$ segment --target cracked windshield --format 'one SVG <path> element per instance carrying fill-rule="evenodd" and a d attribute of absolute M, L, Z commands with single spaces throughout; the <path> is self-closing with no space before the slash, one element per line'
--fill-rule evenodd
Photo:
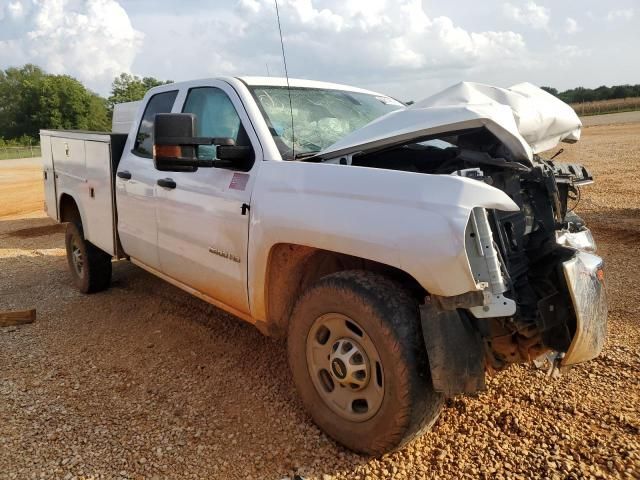
<path fill-rule="evenodd" d="M 290 160 L 301 157 L 321 151 L 353 131 L 358 129 L 384 114 L 403 107 L 401 103 L 387 96 L 328 89 L 300 88 L 291 88 L 291 105 L 293 112 L 293 132 L 289 95 L 286 87 L 261 86 L 252 88 L 253 93 L 261 107 L 283 159 Z"/>

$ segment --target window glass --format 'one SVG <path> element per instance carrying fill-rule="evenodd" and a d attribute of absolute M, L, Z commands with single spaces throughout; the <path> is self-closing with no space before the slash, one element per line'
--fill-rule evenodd
<path fill-rule="evenodd" d="M 305 155 L 321 151 L 347 135 L 386 113 L 403 108 L 401 103 L 387 96 L 339 90 L 314 88 L 290 88 L 275 86 L 255 86 L 250 88 L 260 107 L 282 156 L 286 160 L 293 160 L 293 153 Z"/>
<path fill-rule="evenodd" d="M 140 156 L 148 157 L 152 157 L 153 153 L 153 124 L 156 113 L 170 113 L 178 92 L 176 89 L 175 91 L 165 92 L 157 94 L 151 97 L 145 109 L 141 123 L 137 134 L 133 151 Z"/>
<path fill-rule="evenodd" d="M 227 94 L 219 88 L 211 87 L 198 87 L 190 90 L 183 109 L 183 113 L 192 113 L 196 115 L 196 136 L 202 137 L 229 138 L 233 139 L 238 146 L 251 146 L 249 139 L 233 104 Z M 207 159 L 215 158 L 215 146 L 199 146 L 198 151 L 198 158 Z"/>

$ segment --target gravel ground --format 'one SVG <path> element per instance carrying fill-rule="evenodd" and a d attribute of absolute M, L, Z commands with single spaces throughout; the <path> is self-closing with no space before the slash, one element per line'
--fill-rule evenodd
<path fill-rule="evenodd" d="M 598 183 L 586 188 L 578 209 L 594 230 L 607 266 L 607 287 L 610 301 L 609 338 L 603 355 L 554 381 L 529 366 L 517 366 L 490 379 L 488 390 L 474 397 L 450 399 L 434 429 L 399 452 L 376 459 L 358 456 L 336 445 L 314 426 L 298 401 L 287 367 L 284 343 L 263 337 L 254 328 L 124 262 L 115 265 L 112 289 L 92 296 L 81 295 L 71 286 L 63 251 L 63 237 L 59 227 L 29 211 L 26 219 L 4 209 L 8 203 L 6 172 L 0 163 L 0 310 L 37 307 L 37 323 L 0 331 L 0 478 L 162 478 L 279 479 L 296 474 L 316 479 L 431 478 L 640 478 L 640 312 L 637 286 L 640 281 L 640 196 L 638 166 L 640 154 L 640 125 L 586 127 L 582 142 L 567 147 L 560 159 L 581 161 L 593 169 Z M 39 183 L 40 173 L 34 169 L 33 180 Z"/>
<path fill-rule="evenodd" d="M 632 111 L 628 112 L 625 112 L 596 115 L 581 117 L 581 120 L 584 126 L 605 125 L 635 123 L 640 122 L 640 111 Z"/>

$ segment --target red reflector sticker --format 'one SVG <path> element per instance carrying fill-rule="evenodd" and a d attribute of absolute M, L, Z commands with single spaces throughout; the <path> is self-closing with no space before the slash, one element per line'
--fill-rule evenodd
<path fill-rule="evenodd" d="M 230 189 L 244 191 L 248 182 L 249 178 L 249 174 L 239 173 L 234 173 L 229 186 Z"/>

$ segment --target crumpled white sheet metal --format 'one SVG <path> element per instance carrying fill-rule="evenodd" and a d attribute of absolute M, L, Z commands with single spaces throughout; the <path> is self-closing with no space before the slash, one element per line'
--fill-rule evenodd
<path fill-rule="evenodd" d="M 476 83 L 462 82 L 417 103 L 409 108 L 424 108 L 466 104 L 471 105 L 505 105 L 511 109 L 518 131 L 530 146 L 535 154 L 552 148 L 562 141 L 573 143 L 580 140 L 581 122 L 573 109 L 567 104 L 550 94 L 530 83 L 520 83 L 507 89 Z"/>
<path fill-rule="evenodd" d="M 553 148 L 561 141 L 572 143 L 580 139 L 581 122 L 571 107 L 547 92 L 529 83 L 522 83 L 506 89 L 477 83 L 462 82 L 412 105 L 408 109 L 397 110 L 377 119 L 343 138 L 320 153 L 322 157 L 337 156 L 401 143 L 417 138 L 468 128 L 484 126 L 500 139 L 516 158 L 532 160 L 534 154 Z"/>

